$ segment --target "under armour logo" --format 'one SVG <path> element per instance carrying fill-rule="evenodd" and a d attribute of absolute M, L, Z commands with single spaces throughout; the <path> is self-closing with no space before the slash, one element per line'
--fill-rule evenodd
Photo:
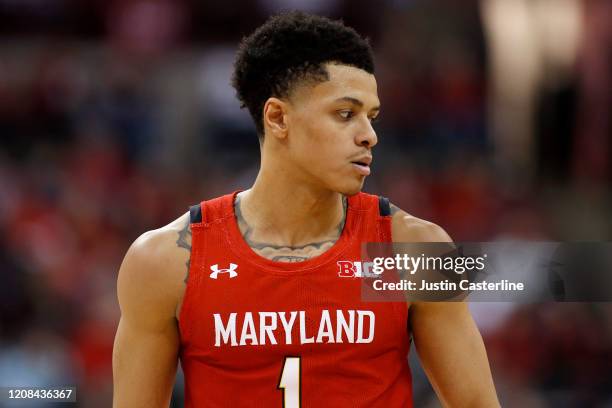
<path fill-rule="evenodd" d="M 217 275 L 220 273 L 229 273 L 229 277 L 232 278 L 236 277 L 238 275 L 236 271 L 238 265 L 233 263 L 230 263 L 229 268 L 225 269 L 219 269 L 218 264 L 213 264 L 215 265 L 210 266 L 210 268 L 213 272 L 208 276 L 213 279 L 217 279 Z"/>

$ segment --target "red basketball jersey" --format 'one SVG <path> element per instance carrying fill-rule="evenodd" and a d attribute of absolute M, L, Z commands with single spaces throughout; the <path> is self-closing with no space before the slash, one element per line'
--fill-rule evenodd
<path fill-rule="evenodd" d="M 243 239 L 232 209 L 235 192 L 192 207 L 192 246 L 190 270 L 179 320 L 181 343 L 180 359 L 185 378 L 186 408 L 219 407 L 412 407 L 411 375 L 407 359 L 410 339 L 407 327 L 408 305 L 403 302 L 361 302 L 360 279 L 350 276 L 338 261 L 360 261 L 361 242 L 387 242 L 391 240 L 391 217 L 387 210 L 380 211 L 379 197 L 363 193 L 349 197 L 345 225 L 339 240 L 322 255 L 299 263 L 276 262 L 256 254 Z"/>

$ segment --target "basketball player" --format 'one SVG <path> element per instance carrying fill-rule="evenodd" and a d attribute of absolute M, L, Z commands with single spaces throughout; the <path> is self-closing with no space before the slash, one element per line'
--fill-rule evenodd
<path fill-rule="evenodd" d="M 113 355 L 115 408 L 147 408 L 168 407 L 179 359 L 185 374 L 186 407 L 412 407 L 411 376 L 407 359 L 411 335 L 425 370 L 443 404 L 452 407 L 494 407 L 498 405 L 483 342 L 465 303 L 361 302 L 359 279 L 339 274 L 338 261 L 359 261 L 361 242 L 447 242 L 451 239 L 440 227 L 407 214 L 382 198 L 359 192 L 369 173 L 373 150 L 378 141 L 372 123 L 380 113 L 371 47 L 352 29 L 328 19 L 295 12 L 273 17 L 242 42 L 236 58 L 233 84 L 241 101 L 253 117 L 261 143 L 261 168 L 252 188 L 200 203 L 170 225 L 141 235 L 130 248 L 119 271 L 118 292 L 121 314 Z"/>

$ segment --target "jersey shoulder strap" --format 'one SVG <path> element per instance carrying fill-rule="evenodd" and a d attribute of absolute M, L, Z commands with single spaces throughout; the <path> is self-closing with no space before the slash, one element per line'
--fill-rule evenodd
<path fill-rule="evenodd" d="M 210 224 L 220 219 L 224 219 L 231 216 L 233 213 L 233 206 L 234 198 L 237 192 L 233 192 L 225 195 L 208 200 L 203 201 L 199 204 L 194 205 L 190 207 L 190 224 Z"/>
<path fill-rule="evenodd" d="M 385 217 L 390 216 L 391 214 L 390 202 L 388 198 L 382 196 L 378 196 L 378 202 L 379 212 L 380 216 Z"/>
<path fill-rule="evenodd" d="M 202 208 L 201 204 L 195 204 L 197 205 L 192 205 L 189 210 L 190 214 L 190 224 L 202 223 Z"/>

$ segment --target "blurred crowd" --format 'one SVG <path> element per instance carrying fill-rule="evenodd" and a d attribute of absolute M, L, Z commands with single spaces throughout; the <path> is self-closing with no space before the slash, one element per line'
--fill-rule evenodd
<path fill-rule="evenodd" d="M 505 0 L 464 1 L 265 0 L 212 2 L 149 0 L 79 2 L 74 0 L 0 0 L 0 385 L 77 385 L 79 407 L 109 407 L 112 393 L 111 350 L 119 314 L 115 287 L 118 268 L 130 243 L 143 232 L 169 223 L 197 201 L 251 186 L 258 169 L 259 145 L 247 112 L 241 110 L 229 83 L 234 53 L 240 39 L 276 11 L 296 8 L 340 18 L 370 38 L 375 49 L 382 120 L 376 125 L 380 143 L 374 150 L 373 174 L 366 183 L 366 192 L 385 195 L 404 210 L 442 225 L 455 240 L 609 240 L 612 235 L 612 150 L 611 97 L 612 3 L 602 0 L 516 0 L 512 9 Z M 485 339 L 503 407 L 612 407 L 612 307 L 604 304 L 522 304 L 471 304 Z M 415 363 L 415 406 L 437 406 L 430 387 Z M 577 35 L 563 41 L 574 46 L 569 50 L 535 49 L 533 43 L 544 44 L 567 24 Z M 181 406 L 180 375 L 172 405 Z M 520 39 L 528 28 L 532 37 Z"/>

